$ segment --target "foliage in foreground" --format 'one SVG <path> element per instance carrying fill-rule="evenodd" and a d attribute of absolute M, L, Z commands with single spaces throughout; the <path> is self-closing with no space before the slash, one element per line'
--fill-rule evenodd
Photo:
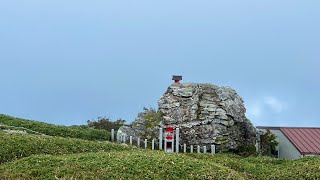
<path fill-rule="evenodd" d="M 137 149 L 133 150 L 117 151 L 75 154 L 62 156 L 42 155 L 35 155 L 0 166 L 0 179 L 53 179 L 57 178 L 66 179 L 128 179 L 132 178 L 137 179 L 318 179 L 320 176 L 320 157 L 310 157 L 297 160 L 288 160 L 259 157 L 252 157 L 244 158 L 236 155 L 228 154 L 218 154 L 214 155 L 206 154 L 168 154 L 157 151 L 147 151 Z"/>
<path fill-rule="evenodd" d="M 189 156 L 196 158 L 214 162 L 223 165 L 241 173 L 245 173 L 256 179 L 320 179 L 320 157 L 307 157 L 295 160 L 290 160 L 273 158 L 269 157 L 251 157 L 243 158 L 243 157 L 231 154 L 217 154 L 213 156 L 210 156 L 202 154 L 189 154 Z"/>
<path fill-rule="evenodd" d="M 45 136 L 34 135 L 22 134 L 12 134 L 8 133 L 0 132 L 0 164 L 6 162 L 11 161 L 25 157 L 35 154 L 47 154 L 58 155 L 76 153 L 87 152 L 91 152 L 106 151 L 115 150 L 119 151 L 132 148 L 121 145 L 114 144 L 109 142 L 90 141 L 70 138 L 66 138 Z"/>
<path fill-rule="evenodd" d="M 53 179 L 57 178 L 66 179 L 128 179 L 132 178 L 137 179 L 244 179 L 244 175 L 233 170 L 213 162 L 198 159 L 179 154 L 166 154 L 162 152 L 157 152 L 138 150 L 133 151 L 128 151 L 116 152 L 76 154 L 65 156 L 54 156 L 42 155 L 32 156 L 12 163 L 8 163 L 1 167 L 0 168 L 0 179 L 22 178 L 25 179 Z"/>
<path fill-rule="evenodd" d="M 110 134 L 108 131 L 93 129 L 86 126 L 62 126 L 50 124 L 45 123 L 36 121 L 22 119 L 20 118 L 16 118 L 11 116 L 0 114 L 0 124 L 11 126 L 24 128 L 40 133 L 52 136 L 68 137 L 89 140 L 110 140 Z"/>

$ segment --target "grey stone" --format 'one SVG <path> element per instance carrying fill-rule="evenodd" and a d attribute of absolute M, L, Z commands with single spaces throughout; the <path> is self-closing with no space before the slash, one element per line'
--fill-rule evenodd
<path fill-rule="evenodd" d="M 216 145 L 217 151 L 222 151 L 231 150 L 243 145 L 254 145 L 255 141 L 255 128 L 245 116 L 246 109 L 244 105 L 243 100 L 232 87 L 220 87 L 212 84 L 196 83 L 183 83 L 179 84 L 174 84 L 169 87 L 166 93 L 158 100 L 159 110 L 163 115 L 163 125 L 170 125 L 180 129 L 180 140 L 181 144 L 207 146 Z M 166 108 L 168 107 L 175 107 L 173 108 Z"/>

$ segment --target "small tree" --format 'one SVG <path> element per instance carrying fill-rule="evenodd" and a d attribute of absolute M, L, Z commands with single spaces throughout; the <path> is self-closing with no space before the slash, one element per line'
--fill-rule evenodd
<path fill-rule="evenodd" d="M 150 107 L 150 108 L 143 107 L 143 112 L 139 113 L 138 116 L 137 120 L 132 123 L 133 125 L 136 124 L 140 124 L 139 126 L 143 127 L 141 130 L 140 134 L 143 138 L 147 138 L 147 139 L 156 137 L 155 133 L 153 131 L 156 126 L 159 125 L 160 122 L 162 117 L 161 113 L 154 108 Z"/>
<path fill-rule="evenodd" d="M 277 138 L 275 134 L 271 133 L 271 132 L 268 128 L 267 131 L 261 134 L 260 135 L 260 154 L 264 156 L 272 156 L 271 151 L 275 149 L 278 145 L 279 144 L 277 140 L 275 139 Z"/>
<path fill-rule="evenodd" d="M 108 117 L 98 117 L 97 120 L 88 120 L 87 122 L 88 126 L 93 128 L 96 129 L 103 129 L 109 131 L 111 131 L 111 129 L 117 130 L 122 126 L 124 125 L 126 121 L 120 118 L 114 122 Z"/>

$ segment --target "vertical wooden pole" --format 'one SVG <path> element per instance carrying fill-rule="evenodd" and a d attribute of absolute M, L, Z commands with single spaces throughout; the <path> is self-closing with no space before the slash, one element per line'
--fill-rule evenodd
<path fill-rule="evenodd" d="M 147 149 L 147 139 L 145 139 L 145 149 Z"/>
<path fill-rule="evenodd" d="M 114 139 L 114 129 L 111 129 L 111 140 L 113 143 Z"/>
<path fill-rule="evenodd" d="M 176 151 L 178 154 L 179 150 L 179 146 L 180 148 L 179 143 L 179 128 L 176 128 Z"/>
<path fill-rule="evenodd" d="M 155 143 L 153 138 L 152 143 L 152 150 L 154 150 L 154 143 Z"/>
<path fill-rule="evenodd" d="M 138 138 L 137 143 L 138 148 L 140 148 L 140 138 Z"/>
<path fill-rule="evenodd" d="M 161 127 L 159 130 L 159 150 L 162 150 L 163 146 L 162 144 L 163 142 L 163 130 Z"/>
<path fill-rule="evenodd" d="M 198 144 L 197 149 L 197 153 L 200 153 L 200 146 Z"/>
<path fill-rule="evenodd" d="M 184 144 L 183 148 L 184 146 L 184 153 L 186 153 L 186 144 Z"/>
<path fill-rule="evenodd" d="M 130 138 L 130 145 L 132 145 L 133 141 L 132 143 L 133 140 L 131 135 Z"/>
<path fill-rule="evenodd" d="M 207 153 L 207 150 L 205 145 L 203 148 L 203 152 L 206 153 Z"/>
<path fill-rule="evenodd" d="M 190 153 L 193 153 L 193 145 L 191 145 L 190 148 Z"/>

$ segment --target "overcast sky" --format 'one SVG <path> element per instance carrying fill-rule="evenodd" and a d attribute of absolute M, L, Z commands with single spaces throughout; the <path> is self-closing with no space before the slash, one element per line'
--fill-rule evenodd
<path fill-rule="evenodd" d="M 270 0 L 266 1 L 248 0 L 195 0 L 159 1 L 141 0 L 127 1 L 85 0 L 1 0 L 0 5 L 0 113 L 58 124 L 70 125 L 75 124 L 85 124 L 86 120 L 102 116 L 109 116 L 114 119 L 121 118 L 132 121 L 145 105 L 157 107 L 157 101 L 171 83 L 171 74 L 182 74 L 185 82 L 205 82 L 233 87 L 244 99 L 247 110 L 247 116 L 255 125 L 294 126 L 320 126 L 320 0 Z"/>

